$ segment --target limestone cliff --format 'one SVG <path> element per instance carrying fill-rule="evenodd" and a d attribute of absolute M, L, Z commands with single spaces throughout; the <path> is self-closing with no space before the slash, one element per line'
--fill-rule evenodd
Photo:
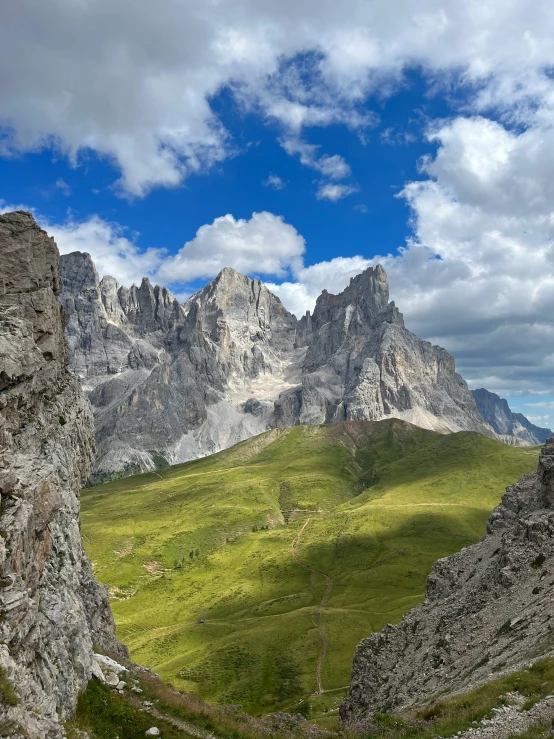
<path fill-rule="evenodd" d="M 93 421 L 90 406 L 82 396 L 77 379 L 65 369 L 68 357 L 62 311 L 57 299 L 61 287 L 56 244 L 38 227 L 29 213 L 15 212 L 0 216 L 0 634 L 0 678 L 12 688 L 11 700 L 0 705 L 1 736 L 29 736 L 37 739 L 65 737 L 60 721 L 72 714 L 78 695 L 91 677 L 94 647 L 124 654 L 114 635 L 114 625 L 105 588 L 97 584 L 80 538 L 78 490 L 91 471 L 94 453 Z"/>
<path fill-rule="evenodd" d="M 69 313 L 68 338 L 72 351 L 71 366 L 82 378 L 94 409 L 98 450 L 96 469 L 112 473 L 129 465 L 148 470 L 163 458 L 173 464 L 209 454 L 273 427 L 398 417 L 423 427 L 441 431 L 475 430 L 495 437 L 495 433 L 483 419 L 464 380 L 455 372 L 454 359 L 444 350 L 418 338 L 404 327 L 402 315 L 389 299 L 387 277 L 382 267 L 376 265 L 355 278 L 340 295 L 321 294 L 314 311 L 298 321 L 259 280 L 252 280 L 228 268 L 181 307 L 168 291 L 143 281 L 140 287 L 122 288 L 109 276 L 99 280 L 89 256 L 78 252 L 61 257 L 63 284 L 62 301 Z"/>
<path fill-rule="evenodd" d="M 398 625 L 390 626 L 362 641 L 358 646 L 354 657 L 350 693 L 340 710 L 343 725 L 352 725 L 369 719 L 376 712 L 394 710 L 469 688 L 517 668 L 553 651 L 554 643 L 552 628 L 552 585 L 554 581 L 554 437 L 546 442 L 541 454 L 537 472 L 525 476 L 516 484 L 510 487 L 488 521 L 487 532 L 481 542 L 453 556 L 436 561 L 427 583 L 426 598 L 422 604 L 408 613 Z"/>

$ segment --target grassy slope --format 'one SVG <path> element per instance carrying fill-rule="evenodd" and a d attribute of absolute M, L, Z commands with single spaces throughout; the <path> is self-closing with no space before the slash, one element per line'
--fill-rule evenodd
<path fill-rule="evenodd" d="M 86 490 L 82 497 L 83 535 L 99 579 L 110 586 L 119 637 L 130 646 L 133 659 L 154 669 L 180 689 L 195 691 L 213 701 L 241 704 L 251 712 L 294 706 L 298 700 L 316 690 L 315 669 L 321 642 L 311 617 L 325 590 L 325 578 L 302 569 L 291 556 L 291 541 L 309 517 L 298 548 L 300 559 L 333 577 L 333 590 L 321 620 L 330 643 L 322 674 L 325 690 L 347 686 L 354 647 L 361 638 L 395 620 L 422 599 L 426 575 L 435 560 L 479 539 L 486 519 L 507 485 L 536 466 L 537 450 L 512 448 L 470 432 L 442 436 L 395 420 L 273 430 L 211 457 Z M 341 692 L 316 699 L 320 707 L 338 702 Z M 286 513 L 296 507 L 313 513 Z"/>

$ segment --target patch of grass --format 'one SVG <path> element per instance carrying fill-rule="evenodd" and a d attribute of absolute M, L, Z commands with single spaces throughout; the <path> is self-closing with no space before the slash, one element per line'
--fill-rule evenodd
<path fill-rule="evenodd" d="M 88 685 L 86 691 L 80 696 L 74 718 L 66 724 L 69 739 L 78 735 L 75 729 L 88 731 L 94 739 L 143 739 L 146 731 L 153 726 L 157 726 L 160 730 L 164 739 L 187 739 L 191 735 L 158 718 L 154 718 L 140 709 L 138 702 L 134 704 L 127 699 L 117 694 L 105 685 L 96 680 L 91 680 Z"/>
<path fill-rule="evenodd" d="M 527 698 L 530 705 L 550 694 L 554 689 L 554 658 L 544 658 L 529 668 L 518 671 L 480 686 L 472 691 L 423 706 L 415 716 L 402 718 L 389 714 L 374 714 L 372 722 L 373 728 L 362 734 L 364 739 L 433 739 L 438 736 L 446 739 L 477 725 L 485 718 L 490 716 L 493 708 L 508 704 L 507 693 L 518 692 Z M 529 739 L 538 739 L 542 737 L 552 737 L 552 725 L 538 724 L 517 737 Z"/>
<path fill-rule="evenodd" d="M 315 692 L 320 639 L 313 612 L 325 593 L 326 579 L 297 565 L 291 554 L 291 542 L 309 518 L 297 548 L 300 559 L 332 577 L 332 589 L 321 619 L 329 643 L 322 674 L 323 688 L 338 691 L 349 683 L 352 656 L 358 641 L 390 622 L 395 623 L 423 598 L 426 577 L 434 561 L 480 539 L 486 519 L 508 485 L 536 466 L 538 451 L 510 447 L 470 431 L 443 436 L 393 419 L 379 422 L 351 422 L 334 425 L 273 430 L 216 455 L 159 471 L 118 480 L 82 491 L 82 531 L 97 577 L 109 586 L 120 639 L 129 645 L 134 661 L 149 666 L 181 691 L 195 692 L 213 703 L 240 704 L 253 714 L 284 709 L 296 714 L 300 703 Z M 309 697 L 311 716 L 329 725 L 336 705 L 319 697 Z"/>
<path fill-rule="evenodd" d="M 203 734 L 221 739 L 267 739 L 268 735 L 280 739 L 302 739 L 306 734 L 307 724 L 298 722 L 284 731 L 273 728 L 269 732 L 267 722 L 262 723 L 242 712 L 239 706 L 221 708 L 210 705 L 197 696 L 178 692 L 154 675 L 138 670 L 131 673 L 132 682 L 137 681 L 142 691 L 140 697 L 128 690 L 121 695 L 93 678 L 79 699 L 75 716 L 65 724 L 69 739 L 80 737 L 78 730 L 87 730 L 93 739 L 137 739 L 144 736 L 145 730 L 156 725 L 165 739 L 182 739 Z M 158 715 L 154 716 L 142 709 L 142 701 L 149 701 Z"/>
<path fill-rule="evenodd" d="M 7 679 L 5 670 L 0 667 L 0 704 L 11 706 L 15 706 L 19 704 L 19 699 L 12 686 Z"/>
<path fill-rule="evenodd" d="M 437 702 L 422 708 L 416 718 L 433 725 L 426 727 L 409 726 L 404 733 L 399 733 L 394 737 L 413 737 L 419 739 L 435 736 L 449 737 L 470 727 L 473 722 L 479 722 L 490 714 L 493 708 L 507 704 L 506 693 L 516 692 L 528 699 L 523 707 L 527 710 L 554 690 L 554 658 L 543 658 L 527 669 L 520 670 L 487 683 L 470 692 Z M 381 736 L 374 733 L 367 736 Z"/>

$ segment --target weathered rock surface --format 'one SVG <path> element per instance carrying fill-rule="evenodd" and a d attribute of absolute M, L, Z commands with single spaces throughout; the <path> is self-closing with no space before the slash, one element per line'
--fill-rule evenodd
<path fill-rule="evenodd" d="M 173 463 L 209 454 L 273 427 L 352 420 L 376 420 L 394 416 L 437 431 L 475 430 L 495 437 L 495 433 L 483 419 L 464 380 L 455 372 L 454 359 L 444 350 L 420 339 L 405 329 L 401 313 L 389 299 L 386 273 L 380 265 L 354 278 L 340 295 L 321 294 L 314 311 L 298 321 L 265 286 L 228 268 L 181 307 L 169 292 L 144 280 L 139 288 L 123 289 L 110 276 L 99 280 L 89 256 L 78 252 L 61 257 L 63 285 L 62 301 L 70 316 L 67 332 L 72 351 L 71 366 L 81 377 L 94 409 L 98 445 L 97 470 L 112 472 L 131 464 L 146 469 L 154 467 L 160 456 Z"/>
<path fill-rule="evenodd" d="M 533 445 L 542 444 L 554 434 L 550 429 L 539 427 L 532 423 L 522 414 L 513 412 L 505 399 L 483 388 L 472 391 L 478 409 L 485 420 L 494 430 L 505 443 L 516 445 Z"/>
<path fill-rule="evenodd" d="M 37 739 L 65 737 L 60 721 L 68 717 L 75 708 L 77 697 L 93 674 L 93 643 L 99 648 L 125 654 L 116 640 L 106 589 L 95 582 L 91 566 L 82 545 L 79 527 L 79 504 L 76 494 L 91 470 L 95 450 L 91 409 L 82 395 L 76 378 L 66 370 L 67 352 L 61 308 L 56 297 L 60 290 L 57 247 L 27 213 L 17 212 L 0 216 L 0 492 L 0 675 L 12 686 L 15 694 L 14 705 L 0 705 L 1 736 L 29 736 Z"/>
<path fill-rule="evenodd" d="M 436 696 L 463 690 L 517 668 L 553 651 L 554 647 L 554 438 L 550 438 L 542 450 L 537 473 L 526 475 L 516 484 L 510 487 L 488 521 L 487 532 L 481 542 L 451 557 L 436 561 L 428 580 L 425 601 L 406 615 L 401 622 L 365 639 L 358 645 L 353 662 L 350 694 L 340 710 L 343 724 L 350 725 L 367 720 L 374 712 L 394 710 L 432 699 Z"/>

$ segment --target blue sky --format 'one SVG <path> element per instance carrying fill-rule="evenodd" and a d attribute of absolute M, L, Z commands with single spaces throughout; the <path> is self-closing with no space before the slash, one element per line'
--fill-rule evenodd
<path fill-rule="evenodd" d="M 205 173 L 193 174 L 177 188 L 156 188 L 142 197 L 124 197 L 113 184 L 120 178 L 117 164 L 97 155 L 93 150 L 80 151 L 76 164 L 50 148 L 0 160 L 0 180 L 4 183 L 2 197 L 5 202 L 30 204 L 50 222 L 65 222 L 69 212 L 76 221 L 86 220 L 93 215 L 124 226 L 140 248 L 162 247 L 175 254 L 185 242 L 193 239 L 198 228 L 229 212 L 237 219 L 249 219 L 256 210 L 282 215 L 306 240 L 305 265 L 309 265 L 338 256 L 349 257 L 359 254 L 367 258 L 397 250 L 410 234 L 409 209 L 404 199 L 398 196 L 406 182 L 422 178 L 417 167 L 419 159 L 437 148 L 423 137 L 429 121 L 449 114 L 443 97 L 427 95 L 426 81 L 418 71 L 407 72 L 401 88 L 393 97 L 368 99 L 362 108 L 375 119 L 361 131 L 353 131 L 341 124 L 308 128 L 302 139 L 319 148 L 318 154 L 338 155 L 348 162 L 353 174 L 343 181 L 355 192 L 335 202 L 316 198 L 320 179 L 318 172 L 301 164 L 298 156 L 288 155 L 279 141 L 287 138 L 287 132 L 279 122 L 241 109 L 227 89 L 211 99 L 211 105 L 228 132 L 234 154 Z M 272 176 L 281 179 L 277 186 L 268 181 Z"/>
<path fill-rule="evenodd" d="M 471 387 L 484 386 L 510 399 L 511 405 L 542 424 L 554 425 L 554 158 L 553 99 L 554 21 L 547 2 L 539 1 L 531 12 L 524 1 L 455 4 L 436 0 L 393 0 L 381 8 L 356 0 L 347 0 L 339 7 L 310 0 L 284 0 L 278 7 L 268 0 L 220 0 L 216 5 L 195 0 L 160 0 L 155 9 L 147 0 L 93 0 L 85 4 L 53 0 L 47 9 L 37 0 L 20 0 L 0 27 L 0 196 L 4 209 L 16 206 L 32 209 L 63 251 L 88 250 L 100 269 L 127 284 L 147 274 L 184 298 L 228 265 L 262 278 L 297 315 L 312 306 L 320 290 L 341 291 L 352 276 L 378 259 L 388 270 L 391 292 L 414 333 L 448 348 Z"/>

